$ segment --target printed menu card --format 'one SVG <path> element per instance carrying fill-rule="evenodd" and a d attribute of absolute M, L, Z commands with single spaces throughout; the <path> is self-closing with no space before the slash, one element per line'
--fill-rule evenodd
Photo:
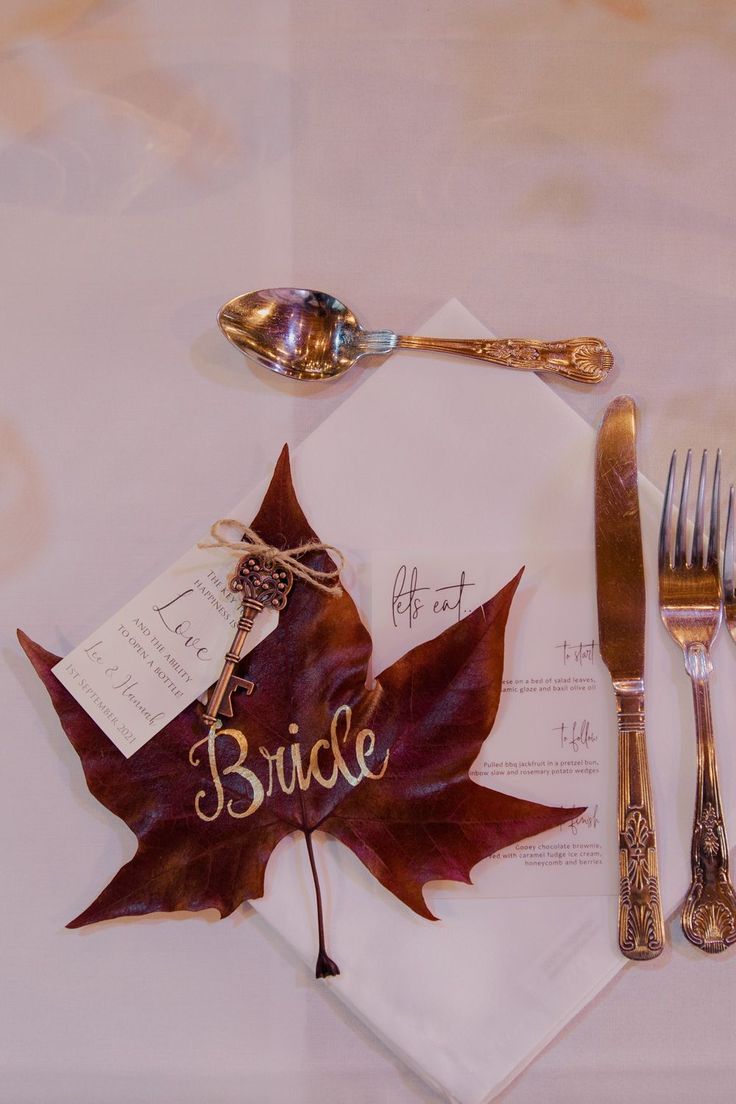
<path fill-rule="evenodd" d="M 596 627 L 586 589 L 592 584 L 589 562 L 583 571 L 576 550 L 515 549 L 506 547 L 440 553 L 418 549 L 407 554 L 378 551 L 371 560 L 371 621 L 378 671 L 408 650 L 437 634 L 494 592 L 523 563 L 525 570 L 508 637 L 501 705 L 494 729 L 470 772 L 476 782 L 522 798 L 560 806 L 586 806 L 584 813 L 554 831 L 523 841 L 498 852 L 475 872 L 478 891 L 491 896 L 538 896 L 574 894 L 607 894 L 616 892 L 618 853 L 615 829 L 614 747 L 608 736 L 610 705 L 607 674 L 598 655 Z"/>

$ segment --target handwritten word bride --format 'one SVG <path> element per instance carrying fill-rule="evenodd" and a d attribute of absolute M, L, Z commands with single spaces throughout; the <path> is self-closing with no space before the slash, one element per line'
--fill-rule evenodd
<path fill-rule="evenodd" d="M 195 810 L 199 819 L 212 822 L 226 809 L 230 816 L 240 819 L 252 815 L 273 792 L 276 785 L 283 794 L 291 794 L 297 785 L 304 792 L 314 783 L 326 789 L 333 789 L 341 775 L 352 786 L 356 786 L 365 778 L 376 780 L 381 778 L 387 769 L 390 751 L 386 753 L 377 774 L 369 769 L 366 759 L 371 757 L 375 748 L 375 734 L 367 727 L 351 734 L 352 711 L 348 705 L 342 705 L 335 712 L 330 725 L 330 739 L 320 738 L 311 746 L 305 771 L 300 741 L 295 741 L 272 752 L 262 745 L 257 748 L 268 764 L 268 783 L 266 788 L 254 771 L 245 766 L 249 751 L 248 739 L 243 732 L 235 728 L 211 728 L 207 736 L 195 743 L 190 749 L 189 760 L 194 767 L 200 764 L 199 749 L 206 745 L 215 801 L 214 811 L 206 812 L 202 805 L 213 796 L 203 789 L 195 796 Z M 243 809 L 237 809 L 244 799 L 225 801 L 222 777 L 235 773 L 246 781 L 251 791 L 250 803 Z M 340 748 L 352 736 L 358 769 L 356 774 L 348 766 Z M 233 742 L 239 754 L 234 762 L 221 767 L 222 753 Z M 289 724 L 290 736 L 299 733 L 298 724 Z M 288 760 L 290 760 L 290 775 L 287 780 Z M 341 725 L 345 728 L 340 738 L 339 733 Z"/>

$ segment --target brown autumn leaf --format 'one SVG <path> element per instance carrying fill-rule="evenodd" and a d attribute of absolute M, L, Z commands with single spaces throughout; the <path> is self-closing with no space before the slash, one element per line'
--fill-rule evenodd
<path fill-rule="evenodd" d="M 138 838 L 138 851 L 87 909 L 68 925 L 76 927 L 116 917 L 163 911 L 217 909 L 224 917 L 245 901 L 262 896 L 267 859 L 281 838 L 297 830 L 305 834 L 315 881 L 320 941 L 317 977 L 340 972 L 325 952 L 321 902 L 311 839 L 315 829 L 331 834 L 352 850 L 380 883 L 419 915 L 434 919 L 423 898 L 423 885 L 439 878 L 469 883 L 472 866 L 500 848 L 579 816 L 581 808 L 552 808 L 493 791 L 473 782 L 467 773 L 495 720 L 502 680 L 505 624 L 521 571 L 496 596 L 432 640 L 411 650 L 378 677 L 374 690 L 365 689 L 371 640 L 348 593 L 332 598 L 297 580 L 276 629 L 242 661 L 240 672 L 256 683 L 253 695 L 234 694 L 232 722 L 209 737 L 201 722 L 202 707 L 195 702 L 127 760 L 50 671 L 58 660 L 19 631 L 19 639 L 48 690 L 66 733 L 80 756 L 90 792 L 130 826 Z M 284 548 L 316 539 L 296 499 L 285 447 L 253 527 L 267 543 Z M 323 570 L 334 565 L 326 553 L 312 553 L 304 561 Z"/>

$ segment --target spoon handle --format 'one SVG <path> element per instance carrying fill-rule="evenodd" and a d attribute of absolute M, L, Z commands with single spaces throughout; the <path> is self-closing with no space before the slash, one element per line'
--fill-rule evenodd
<path fill-rule="evenodd" d="M 586 337 L 550 342 L 511 338 L 504 339 L 450 340 L 398 335 L 396 347 L 434 350 L 484 360 L 516 369 L 552 373 L 577 381 L 592 384 L 603 381 L 613 364 L 613 356 L 605 343 L 598 338 Z"/>

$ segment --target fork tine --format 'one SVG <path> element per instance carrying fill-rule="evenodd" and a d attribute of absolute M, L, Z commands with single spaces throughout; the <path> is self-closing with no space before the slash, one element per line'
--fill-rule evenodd
<path fill-rule="evenodd" d="M 692 455 L 692 450 L 688 449 L 684 470 L 676 532 L 674 562 L 674 567 L 685 567 L 687 560 L 686 542 L 687 532 L 687 506 L 690 478 Z"/>
<path fill-rule="evenodd" d="M 721 468 L 721 450 L 717 449 L 711 503 L 709 538 L 706 563 L 708 567 L 717 566 L 718 562 L 720 535 L 720 490 Z"/>
<path fill-rule="evenodd" d="M 659 539 L 659 573 L 670 567 L 671 561 L 671 515 L 676 469 L 676 458 L 677 454 L 675 449 L 672 454 L 665 493 Z"/>
<path fill-rule="evenodd" d="M 705 498 L 705 487 L 707 472 L 707 448 L 702 455 L 698 486 L 691 557 L 691 564 L 703 567 L 704 532 L 705 526 L 704 518 Z"/>
<path fill-rule="evenodd" d="M 736 523 L 734 511 L 734 486 L 732 485 L 729 492 L 729 499 L 724 550 L 723 569 L 723 575 L 724 595 L 727 600 L 733 601 L 736 596 L 734 585 L 734 527 Z"/>

